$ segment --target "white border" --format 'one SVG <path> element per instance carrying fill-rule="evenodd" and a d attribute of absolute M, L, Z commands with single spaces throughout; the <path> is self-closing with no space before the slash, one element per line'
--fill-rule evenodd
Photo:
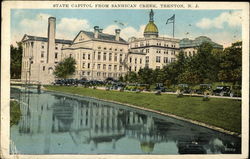
<path fill-rule="evenodd" d="M 184 159 L 188 158 L 193 159 L 203 159 L 207 158 L 216 159 L 220 158 L 227 159 L 236 159 L 241 158 L 243 159 L 248 158 L 248 154 L 249 120 L 249 3 L 245 2 L 162 2 L 164 1 L 155 2 L 137 1 L 139 2 L 127 1 L 112 1 L 114 2 L 108 1 L 61 1 L 44 1 L 46 2 L 38 1 L 4 1 L 2 4 L 2 9 L 1 50 L 1 150 L 1 154 L 4 159 L 15 158 L 44 159 L 57 158 L 70 158 L 74 159 L 87 158 L 91 159 L 94 158 L 106 159 L 113 158 L 136 158 L 140 159 L 145 158 L 166 159 L 164 158 L 175 159 L 177 158 Z M 74 4 L 91 3 L 92 5 L 99 4 L 109 4 L 113 3 L 118 4 L 157 4 L 155 5 L 164 4 L 184 4 L 186 7 L 189 3 L 194 7 L 197 3 L 200 8 L 188 8 L 191 9 L 200 10 L 227 9 L 242 9 L 242 29 L 243 51 L 242 61 L 243 63 L 242 96 L 242 154 L 236 155 L 167 155 L 19 155 L 17 156 L 13 155 L 9 155 L 9 108 L 10 86 L 10 15 L 10 9 L 30 9 L 34 8 L 39 9 L 55 9 L 52 5 L 57 3 L 64 4 Z M 60 9 L 108 9 L 106 8 L 74 8 L 71 7 L 67 8 L 57 8 Z M 151 8 L 142 8 L 138 6 L 135 8 L 107 8 L 110 9 L 153 9 Z M 164 9 L 184 9 L 182 8 L 161 8 Z"/>

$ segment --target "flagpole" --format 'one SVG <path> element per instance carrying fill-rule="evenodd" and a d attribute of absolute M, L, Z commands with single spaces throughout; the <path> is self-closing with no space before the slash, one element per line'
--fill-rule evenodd
<path fill-rule="evenodd" d="M 173 39 L 174 37 L 174 26 L 175 22 L 175 18 L 174 16 L 173 25 Z"/>

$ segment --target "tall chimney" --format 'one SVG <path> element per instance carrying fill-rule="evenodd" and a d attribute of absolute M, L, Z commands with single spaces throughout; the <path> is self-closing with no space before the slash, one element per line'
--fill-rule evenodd
<path fill-rule="evenodd" d="M 122 30 L 118 29 L 115 29 L 115 35 L 116 33 L 115 38 L 116 39 L 114 40 L 119 41 L 120 37 L 120 31 Z"/>
<path fill-rule="evenodd" d="M 94 38 L 98 38 L 99 28 L 99 26 L 94 26 Z"/>
<path fill-rule="evenodd" d="M 48 37 L 47 52 L 47 63 L 54 63 L 55 53 L 55 40 L 56 24 L 56 18 L 54 17 L 49 17 L 48 20 Z"/>

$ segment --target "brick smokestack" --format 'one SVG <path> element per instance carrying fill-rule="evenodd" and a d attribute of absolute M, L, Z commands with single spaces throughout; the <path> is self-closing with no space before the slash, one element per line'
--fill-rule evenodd
<path fill-rule="evenodd" d="M 55 34 L 56 30 L 56 18 L 54 17 L 49 17 L 48 20 L 48 37 L 47 52 L 47 63 L 54 63 L 55 53 L 55 36 L 56 32 Z"/>
<path fill-rule="evenodd" d="M 115 40 L 118 41 L 120 40 L 120 34 L 121 30 L 119 29 L 115 29 Z"/>

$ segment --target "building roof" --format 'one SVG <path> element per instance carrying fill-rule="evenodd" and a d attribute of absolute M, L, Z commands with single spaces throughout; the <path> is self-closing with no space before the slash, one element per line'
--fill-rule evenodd
<path fill-rule="evenodd" d="M 223 49 L 223 46 L 214 42 L 209 38 L 205 36 L 200 36 L 198 37 L 193 40 L 186 38 L 185 38 L 181 40 L 180 41 L 180 48 L 191 48 L 200 46 L 203 42 L 207 42 L 211 44 L 214 48 Z"/>
<path fill-rule="evenodd" d="M 27 41 L 23 39 L 25 39 L 25 37 L 28 37 L 28 40 L 41 41 L 48 42 L 48 38 L 43 37 L 33 36 L 25 34 L 22 40 L 23 41 Z M 72 41 L 70 40 L 59 39 L 55 39 L 55 43 L 68 44 L 72 44 Z"/>
<path fill-rule="evenodd" d="M 158 35 L 158 29 L 156 25 L 155 26 L 154 22 L 149 22 L 146 26 L 144 31 L 144 35 L 146 33 L 157 33 Z"/>
<path fill-rule="evenodd" d="M 119 42 L 118 40 L 117 42 L 115 37 L 117 36 L 113 35 L 104 33 L 100 33 L 99 31 L 98 36 L 98 38 L 95 38 L 94 36 L 94 32 L 87 31 L 83 31 L 82 29 L 78 35 L 82 32 L 87 35 L 90 39 L 95 40 L 95 39 L 97 40 L 101 40 L 110 41 L 114 42 L 127 43 L 123 38 L 119 37 Z"/>

